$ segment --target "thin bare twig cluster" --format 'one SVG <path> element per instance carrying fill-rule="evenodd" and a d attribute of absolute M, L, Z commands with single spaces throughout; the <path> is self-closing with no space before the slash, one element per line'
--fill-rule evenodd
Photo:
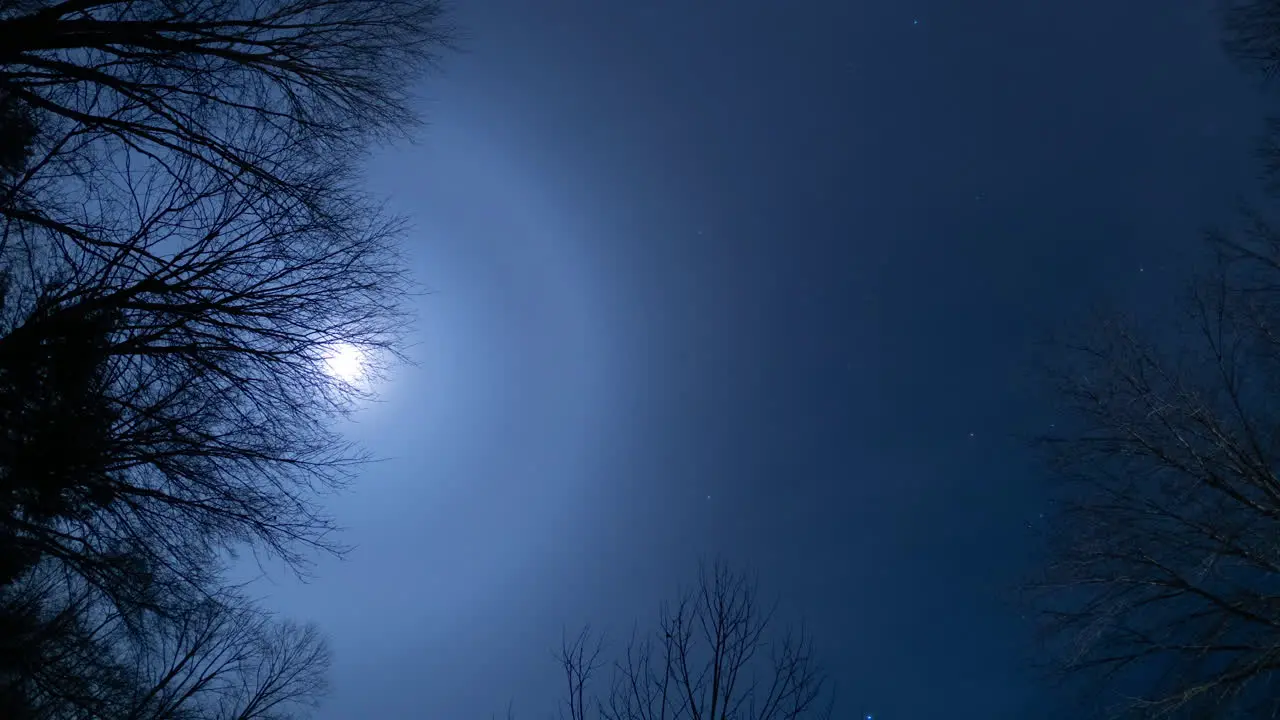
<path fill-rule="evenodd" d="M 1280 335 L 1275 334 L 1280 315 L 1280 233 L 1255 214 L 1241 237 L 1214 236 L 1218 266 L 1189 296 L 1187 321 L 1155 342 L 1144 341 L 1131 324 L 1120 321 L 1105 324 L 1094 338 L 1065 354 L 1060 397 L 1074 414 L 1072 432 L 1043 441 L 1063 482 L 1052 540 L 1052 562 L 1039 586 L 1056 640 L 1055 652 L 1065 669 L 1109 681 L 1116 692 L 1113 711 L 1144 717 L 1270 717 L 1280 712 L 1280 462 Z"/>
<path fill-rule="evenodd" d="M 1048 624 L 1051 657 L 1071 675 L 1087 679 L 1086 689 L 1114 716 L 1210 718 L 1280 717 L 1280 411 L 1280 232 L 1262 211 L 1245 210 L 1239 229 L 1209 235 L 1215 265 L 1191 287 L 1184 320 L 1143 332 L 1124 319 L 1102 324 L 1094 337 L 1067 350 L 1062 357 L 1060 396 L 1071 417 L 1060 436 L 1042 439 L 1062 483 L 1049 539 L 1051 563 L 1037 587 Z M 1280 1 L 1233 0 L 1225 4 L 1225 50 L 1246 68 L 1270 80 L 1280 66 Z M 1270 192 L 1279 189 L 1280 125 L 1272 120 L 1261 153 Z"/>
<path fill-rule="evenodd" d="M 774 628 L 774 611 L 762 605 L 754 581 L 720 562 L 702 569 L 697 586 L 672 605 L 663 606 L 655 633 L 633 634 L 621 657 L 612 664 L 608 691 L 602 695 L 592 693 L 593 680 L 606 665 L 601 658 L 604 645 L 585 628 L 574 640 L 565 640 L 559 657 L 567 682 L 565 707 L 570 720 L 587 720 L 588 716 L 608 720 L 820 720 L 832 717 L 834 696 L 828 679 L 815 656 L 812 637 L 801 629 Z"/>
<path fill-rule="evenodd" d="M 132 618 L 121 618 L 118 610 L 95 602 L 93 594 L 47 566 L 26 579 L 17 593 L 10 587 L 6 605 L 44 614 L 40 622 L 25 625 L 26 634 L 6 635 L 0 643 L 8 656 L 22 661 L 13 682 L 0 685 L 0 709 L 12 718 L 129 718 L 140 720 L 187 718 L 202 720 L 285 720 L 314 707 L 326 692 L 329 657 L 326 643 L 316 627 L 277 619 L 234 592 L 224 590 L 189 604 L 180 615 L 166 616 L 144 613 Z"/>

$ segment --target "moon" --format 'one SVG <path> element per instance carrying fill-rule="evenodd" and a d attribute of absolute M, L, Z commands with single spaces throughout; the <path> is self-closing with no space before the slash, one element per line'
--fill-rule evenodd
<path fill-rule="evenodd" d="M 365 352 L 354 345 L 347 343 L 335 344 L 324 356 L 324 367 L 327 374 L 345 383 L 353 384 L 359 382 L 366 374 L 367 357 Z"/>

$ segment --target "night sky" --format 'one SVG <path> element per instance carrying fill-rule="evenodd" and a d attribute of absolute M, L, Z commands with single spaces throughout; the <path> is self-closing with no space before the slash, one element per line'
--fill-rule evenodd
<path fill-rule="evenodd" d="M 378 457 L 353 490 L 329 501 L 356 549 L 345 561 L 321 561 L 313 583 L 263 585 L 273 607 L 323 624 L 335 646 L 334 692 L 318 718 L 486 718 L 512 707 L 518 718 L 548 718 L 562 690 L 553 654 L 565 628 L 628 629 L 695 576 L 699 558 L 720 556 L 754 570 L 789 618 L 806 617 L 839 690 L 840 717 L 984 719 L 1042 717 L 1054 699 L 1030 670 L 1033 629 L 1012 600 L 1035 560 L 1046 483 L 1024 441 L 1054 420 L 1034 367 L 1040 339 L 1080 324 L 1091 306 L 1161 311 L 1185 277 L 1205 226 L 1226 221 L 1258 173 L 1250 152 L 1265 117 L 1259 90 L 1221 52 L 1213 0 L 768 1 L 457 0 L 453 18 L 466 37 L 421 89 L 428 124 L 417 144 L 378 152 L 369 163 L 368 184 L 414 223 L 407 252 L 425 293 L 411 353 L 419 365 L 400 370 L 350 429 Z"/>

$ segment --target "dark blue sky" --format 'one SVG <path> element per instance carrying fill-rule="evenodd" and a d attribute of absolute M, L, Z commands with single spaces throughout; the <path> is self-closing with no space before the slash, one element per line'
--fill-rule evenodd
<path fill-rule="evenodd" d="M 1248 153 L 1264 112 L 1254 87 L 1220 53 L 1212 0 L 886 2 L 458 0 L 454 18 L 469 37 L 423 90 L 429 123 L 419 144 L 377 154 L 369 182 L 415 223 L 408 254 L 426 286 L 414 353 L 421 365 L 400 372 L 352 431 L 386 462 L 369 468 L 355 490 L 332 501 L 357 550 L 344 562 L 321 562 L 315 583 L 269 589 L 275 606 L 325 625 L 336 649 L 335 692 L 320 717 L 486 717 L 512 704 L 519 718 L 547 718 L 562 682 L 551 655 L 564 627 L 627 628 L 694 575 L 699 556 L 719 554 L 752 567 L 789 612 L 808 617 L 848 715 L 870 712 L 883 719 L 1041 717 L 1053 701 L 1026 670 L 1031 633 L 1009 601 L 1034 552 L 1044 484 L 1021 440 L 1053 420 L 1031 365 L 1035 341 L 1078 322 L 1090 304 L 1166 308 L 1204 225 L 1225 220 L 1256 172 Z"/>

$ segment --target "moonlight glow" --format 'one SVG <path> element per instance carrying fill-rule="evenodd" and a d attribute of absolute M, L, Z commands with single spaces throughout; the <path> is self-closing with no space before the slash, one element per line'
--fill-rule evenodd
<path fill-rule="evenodd" d="M 353 345 L 343 343 L 335 346 L 324 358 L 325 369 L 328 374 L 346 383 L 357 383 L 365 374 L 367 358 L 365 352 Z"/>

